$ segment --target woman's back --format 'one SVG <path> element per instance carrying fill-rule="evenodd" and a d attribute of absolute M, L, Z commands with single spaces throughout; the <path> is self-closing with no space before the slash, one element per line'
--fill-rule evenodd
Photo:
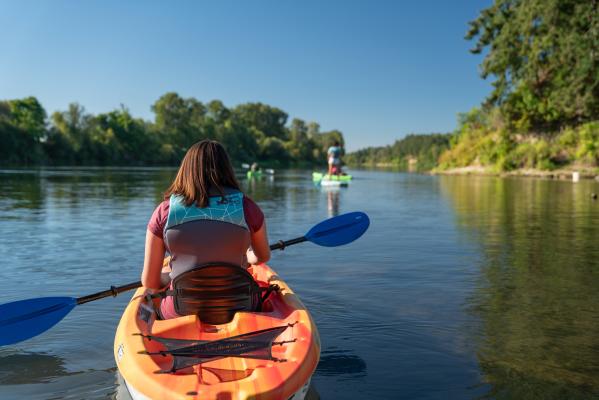
<path fill-rule="evenodd" d="M 142 284 L 151 289 L 158 289 L 162 286 L 161 279 L 162 259 L 167 250 L 170 254 L 170 279 L 174 280 L 198 268 L 208 265 L 230 265 L 245 268 L 248 263 L 266 262 L 269 258 L 270 253 L 263 213 L 255 203 L 241 192 L 227 154 L 221 145 L 213 141 L 201 141 L 192 146 L 185 156 L 175 179 L 165 194 L 165 200 L 155 210 L 148 224 L 148 231 L 146 237 L 146 254 L 142 276 Z M 172 297 L 183 296 L 175 291 L 170 283 L 171 293 L 162 301 L 161 310 L 165 318 L 177 317 L 181 310 L 176 310 L 178 302 Z"/>

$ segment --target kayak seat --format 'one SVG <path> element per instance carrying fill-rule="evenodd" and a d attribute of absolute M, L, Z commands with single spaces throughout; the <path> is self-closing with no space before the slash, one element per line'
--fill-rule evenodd
<path fill-rule="evenodd" d="M 236 312 L 242 311 L 251 312 L 261 311 L 263 303 L 272 292 L 278 290 L 278 286 L 272 285 L 265 287 L 260 287 L 249 272 L 238 265 L 225 263 L 209 263 L 200 265 L 176 277 L 172 283 L 172 289 L 165 292 L 167 296 L 174 296 L 174 303 L 175 311 L 180 315 L 197 315 L 202 322 L 215 325 L 228 323 L 232 320 Z"/>

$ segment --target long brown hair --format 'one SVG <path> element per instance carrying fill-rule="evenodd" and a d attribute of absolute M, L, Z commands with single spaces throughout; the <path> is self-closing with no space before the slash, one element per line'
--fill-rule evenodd
<path fill-rule="evenodd" d="M 182 161 L 175 179 L 165 193 L 165 200 L 173 194 L 184 196 L 184 201 L 187 206 L 194 204 L 199 207 L 203 208 L 208 206 L 209 202 L 210 191 L 216 192 L 222 196 L 225 196 L 225 187 L 240 190 L 238 182 L 235 177 L 234 171 L 227 153 L 223 146 L 217 141 L 207 139 L 196 143 L 189 148 Z"/>

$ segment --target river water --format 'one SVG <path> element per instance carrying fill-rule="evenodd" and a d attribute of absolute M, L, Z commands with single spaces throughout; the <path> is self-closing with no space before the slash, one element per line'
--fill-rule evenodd
<path fill-rule="evenodd" d="M 309 308 L 318 326 L 322 342 L 322 356 L 312 383 L 322 399 L 432 399 L 465 398 L 568 399 L 599 398 L 599 200 L 593 200 L 590 193 L 599 193 L 599 181 L 572 182 L 513 178 L 434 176 L 375 171 L 355 171 L 351 187 L 328 191 L 312 185 L 309 171 L 281 171 L 274 178 L 242 179 L 243 190 L 261 206 L 267 217 L 271 241 L 301 236 L 314 224 L 334 214 L 360 210 L 371 216 L 371 228 L 360 240 L 340 248 L 320 248 L 307 242 L 274 254 L 270 265 L 285 279 Z M 0 169 L 0 253 L 3 258 L 1 303 L 38 296 L 79 296 L 140 279 L 146 223 L 176 169 L 79 169 Z M 39 337 L 0 349 L 0 399 L 116 399 L 119 388 L 113 352 L 114 331 L 129 296 L 125 294 L 76 307 L 61 323 Z"/>

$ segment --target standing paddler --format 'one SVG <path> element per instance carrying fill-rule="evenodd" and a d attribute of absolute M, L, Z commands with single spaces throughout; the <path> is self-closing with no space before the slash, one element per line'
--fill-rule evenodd
<path fill-rule="evenodd" d="M 340 145 L 339 141 L 336 140 L 331 147 L 330 146 L 327 152 L 328 160 L 328 175 L 341 175 L 341 157 L 342 149 Z"/>

